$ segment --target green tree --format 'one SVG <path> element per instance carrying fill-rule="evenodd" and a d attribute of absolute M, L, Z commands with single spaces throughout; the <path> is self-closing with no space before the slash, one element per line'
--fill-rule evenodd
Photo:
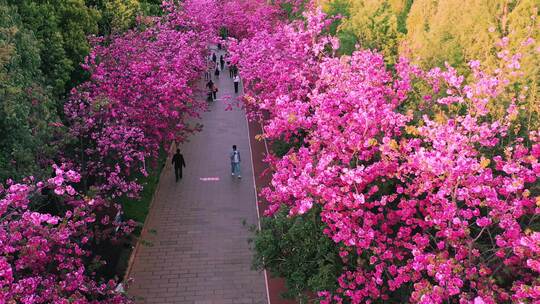
<path fill-rule="evenodd" d="M 352 13 L 348 24 L 359 38 L 360 44 L 366 48 L 380 50 L 385 56 L 385 61 L 389 64 L 394 64 L 397 59 L 400 34 L 398 31 L 398 24 L 395 9 L 390 2 L 386 1 L 362 0 L 364 1 L 355 1 L 351 7 Z"/>
<path fill-rule="evenodd" d="M 322 4 L 325 12 L 331 16 L 339 17 L 332 23 L 330 29 L 330 33 L 338 37 L 340 42 L 340 46 L 339 53 L 349 55 L 354 51 L 355 47 L 358 42 L 358 38 L 350 27 L 344 26 L 344 22 L 350 18 L 351 12 L 351 0 L 332 0 L 331 1 L 323 2 Z"/>
<path fill-rule="evenodd" d="M 254 266 L 259 269 L 268 269 L 272 275 L 285 278 L 287 291 L 283 296 L 296 299 L 301 303 L 306 303 L 307 299 L 305 295 L 307 291 L 314 292 L 322 290 L 334 291 L 338 288 L 336 278 L 341 273 L 343 265 L 339 255 L 339 251 L 331 239 L 324 235 L 323 231 L 325 227 L 322 223 L 319 215 L 320 211 L 314 208 L 303 216 L 293 217 L 288 217 L 288 210 L 284 207 L 275 216 L 262 218 L 261 229 L 256 231 L 254 242 L 255 247 Z"/>
<path fill-rule="evenodd" d="M 338 28 L 338 36 L 343 44 L 343 53 L 348 53 L 352 51 L 351 44 L 357 42 L 364 48 L 375 49 L 381 51 L 385 56 L 386 62 L 391 65 L 395 63 L 398 57 L 399 45 L 402 35 L 399 30 L 399 26 L 406 17 L 406 13 L 410 6 L 409 1 L 399 0 L 360 0 L 356 1 L 348 0 L 328 0 L 323 4 L 327 12 L 333 15 L 339 14 L 345 16 Z M 348 9 L 348 12 L 342 12 Z"/>
<path fill-rule="evenodd" d="M 0 180 L 11 178 L 17 179 L 29 175 L 39 176 L 46 173 L 40 169 L 40 162 L 48 158 L 54 149 L 50 143 L 55 133 L 48 123 L 56 119 L 53 102 L 49 97 L 49 91 L 41 85 L 43 78 L 40 68 L 40 45 L 31 31 L 25 28 L 15 8 L 7 4 L 5 0 L 0 0 L 0 135 Z"/>
<path fill-rule="evenodd" d="M 494 22 L 496 18 L 497 6 L 496 1 L 482 0 L 473 0 L 465 2 L 456 0 L 439 1 L 425 0 L 418 0 L 413 3 L 407 21 L 407 35 L 406 40 L 402 47 L 402 53 L 409 54 L 411 58 L 420 63 L 425 67 L 442 66 L 446 62 L 458 67 L 464 66 L 466 58 L 486 58 L 489 52 L 492 39 L 488 29 Z"/>
<path fill-rule="evenodd" d="M 157 16 L 162 14 L 161 6 L 162 0 L 86 0 L 86 5 L 99 11 L 101 15 L 99 22 L 99 31 L 100 35 L 105 36 L 114 33 L 122 32 L 135 26 L 138 16 Z"/>
<path fill-rule="evenodd" d="M 101 35 L 107 35 L 113 33 L 123 32 L 128 29 L 133 27 L 135 25 L 137 16 L 142 14 L 144 7 L 148 7 L 148 5 L 144 5 L 138 0 L 95 0 L 89 1 L 87 0 L 87 5 L 96 9 L 101 12 L 101 18 L 99 22 L 99 31 Z"/>
<path fill-rule="evenodd" d="M 45 83 L 51 87 L 55 96 L 62 96 L 65 92 L 84 78 L 84 72 L 78 67 L 88 53 L 90 48 L 86 36 L 98 33 L 98 22 L 100 18 L 99 11 L 86 5 L 84 0 L 59 0 L 54 2 L 33 0 L 8 0 L 8 3 L 17 7 L 23 23 L 26 28 L 33 31 L 39 43 L 38 46 L 41 59 L 41 70 L 45 78 Z"/>
<path fill-rule="evenodd" d="M 110 24 L 113 31 L 118 31 L 122 32 L 134 26 L 136 19 L 137 15 L 141 15 L 141 3 L 137 0 L 108 0 L 105 5 L 105 11 L 109 17 L 110 16 L 111 20 Z"/>
<path fill-rule="evenodd" d="M 16 179 L 31 175 L 38 176 L 48 173 L 40 168 L 50 168 L 49 162 L 55 158 L 57 149 L 56 144 L 69 139 L 65 136 L 61 120 L 63 113 L 65 97 L 70 89 L 86 79 L 87 75 L 80 66 L 91 47 L 87 37 L 94 34 L 110 34 L 113 27 L 118 33 L 134 26 L 138 14 L 159 14 L 161 0 L 58 0 L 54 1 L 32 0 L 0 0 L 0 133 L 0 180 L 11 178 Z"/>

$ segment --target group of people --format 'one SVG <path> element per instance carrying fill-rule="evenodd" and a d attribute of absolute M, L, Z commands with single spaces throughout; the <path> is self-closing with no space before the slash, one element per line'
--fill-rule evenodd
<path fill-rule="evenodd" d="M 235 94 L 239 93 L 240 78 L 238 74 L 238 68 L 234 65 L 233 65 L 229 59 L 225 59 L 224 55 L 217 55 L 216 52 L 212 52 L 208 59 L 208 67 L 204 77 L 208 81 L 206 85 L 209 91 L 208 96 L 208 101 L 213 101 L 217 99 L 218 88 L 212 79 L 212 70 L 216 79 L 219 79 L 220 72 L 224 70 L 226 66 L 229 70 L 229 76 L 233 79 Z M 231 173 L 233 177 L 241 178 L 240 167 L 241 157 L 236 145 L 233 145 L 229 156 L 231 164 Z M 175 177 L 177 182 L 183 177 L 183 168 L 187 167 L 184 157 L 178 148 L 172 158 L 172 163 L 174 166 Z M 222 50 L 222 46 L 218 44 L 218 50 Z"/>
<path fill-rule="evenodd" d="M 208 59 L 208 63 L 207 70 L 205 74 L 205 78 L 207 81 L 206 87 L 208 88 L 208 101 L 215 101 L 217 97 L 218 88 L 216 84 L 212 79 L 212 73 L 216 79 L 218 79 L 221 73 L 226 67 L 229 71 L 229 77 L 233 79 L 235 94 L 239 94 L 240 79 L 237 66 L 231 63 L 230 59 L 225 59 L 224 55 L 217 55 L 214 51 Z"/>
<path fill-rule="evenodd" d="M 181 154 L 180 149 L 177 149 L 176 152 L 172 158 L 172 163 L 174 166 L 175 178 L 177 183 L 183 176 L 183 170 L 186 166 L 186 163 L 183 154 Z M 237 149 L 237 145 L 233 145 L 232 150 L 229 155 L 231 163 L 231 173 L 233 177 L 235 176 L 241 179 L 240 166 L 241 160 L 240 153 Z"/>

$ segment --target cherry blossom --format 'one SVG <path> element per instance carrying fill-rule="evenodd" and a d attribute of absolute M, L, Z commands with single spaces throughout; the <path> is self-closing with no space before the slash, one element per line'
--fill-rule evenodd
<path fill-rule="evenodd" d="M 520 57 L 501 52 L 501 60 L 509 63 L 494 72 L 485 72 L 476 60 L 470 63 L 473 79 L 468 81 L 451 66 L 424 71 L 410 64 L 404 57 L 389 71 L 381 54 L 360 48 L 350 56 L 337 57 L 333 51 L 338 47 L 335 39 L 324 34 L 329 21 L 319 10 L 305 13 L 305 21 L 281 22 L 272 28 L 229 42 L 229 48 L 244 80 L 246 94 L 243 98 L 250 117 L 263 123 L 264 138 L 269 141 L 284 140 L 292 145 L 284 156 L 268 155 L 267 159 L 272 171 L 271 185 L 262 191 L 262 197 L 271 204 L 266 212 L 269 217 L 283 205 L 289 206 L 290 216 L 301 216 L 316 205 L 320 206 L 326 235 L 340 247 L 344 270 L 337 280 L 340 286 L 335 293 L 320 290 L 321 303 L 369 303 L 373 301 L 389 301 L 405 293 L 413 303 L 437 303 L 452 302 L 469 303 L 534 302 L 540 300 L 537 224 L 540 211 L 538 188 L 540 173 L 538 131 L 518 136 L 511 130 L 517 108 L 510 103 L 506 117 L 498 121 L 490 118 L 488 104 L 511 95 L 512 87 L 509 75 L 519 75 Z M 406 107 L 415 97 L 418 82 L 432 90 L 422 97 L 427 108 L 411 110 Z M 503 48 L 509 43 L 504 38 L 499 45 Z"/>

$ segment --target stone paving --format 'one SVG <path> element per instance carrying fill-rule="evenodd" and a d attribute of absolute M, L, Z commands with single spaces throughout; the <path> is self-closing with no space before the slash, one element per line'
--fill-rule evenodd
<path fill-rule="evenodd" d="M 257 224 L 256 198 L 247 124 L 243 110 L 236 108 L 228 109 L 225 101 L 220 99 L 235 96 L 232 81 L 229 77 L 229 72 L 225 69 L 218 80 L 218 100 L 209 106 L 209 111 L 202 115 L 203 131 L 192 136 L 189 141 L 180 147 L 185 158 L 187 166 L 182 180 L 175 184 L 173 171 L 169 163 L 165 167 L 156 197 L 141 236 L 142 241 L 138 248 L 129 274 L 134 280 L 128 290 L 128 294 L 135 297 L 137 303 L 192 303 L 196 304 L 257 303 L 268 303 L 264 273 L 251 270 L 252 253 L 247 241 L 250 236 L 249 226 Z M 233 144 L 237 145 L 242 157 L 242 179 L 231 177 L 229 153 Z"/>

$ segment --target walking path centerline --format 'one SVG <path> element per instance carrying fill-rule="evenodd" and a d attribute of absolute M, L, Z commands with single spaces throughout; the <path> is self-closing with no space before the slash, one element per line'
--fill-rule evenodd
<path fill-rule="evenodd" d="M 253 174 L 247 126 L 243 110 L 237 108 L 229 109 L 223 100 L 225 96 L 235 96 L 233 84 L 227 69 L 221 73 L 218 80 L 212 76 L 218 87 L 218 100 L 209 104 L 209 111 L 202 114 L 203 131 L 193 135 L 188 142 L 180 147 L 186 162 L 183 179 L 177 183 L 169 163 L 164 169 L 156 196 L 141 236 L 142 242 L 135 254 L 129 276 L 134 279 L 127 293 L 135 297 L 136 303 L 174 303 L 215 304 L 267 303 L 267 298 L 264 274 L 251 269 L 252 254 L 247 241 L 250 236 L 249 226 L 257 224 L 256 195 L 252 178 Z M 242 175 L 247 178 L 239 179 L 231 176 L 229 153 L 233 144 L 237 145 L 242 157 Z"/>

